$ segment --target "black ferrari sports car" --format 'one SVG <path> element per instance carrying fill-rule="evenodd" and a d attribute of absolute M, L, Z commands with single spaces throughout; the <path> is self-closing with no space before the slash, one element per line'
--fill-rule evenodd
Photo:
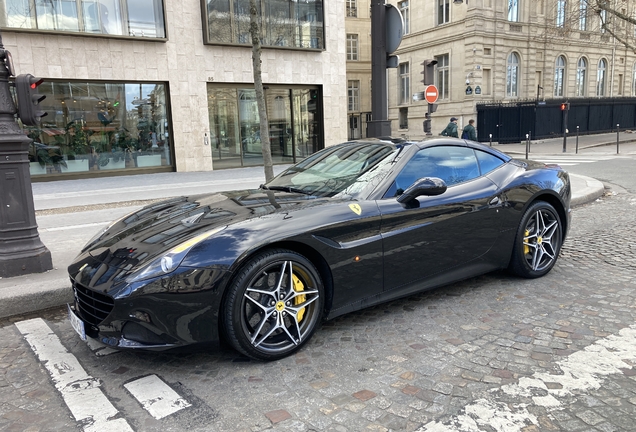
<path fill-rule="evenodd" d="M 296 351 L 308 341 L 321 322 L 349 312 L 499 269 L 507 269 L 524 278 L 545 276 L 555 264 L 570 224 L 570 179 L 561 168 L 527 160 L 516 160 L 490 147 L 459 139 L 445 138 L 416 143 L 373 140 L 350 142 L 325 148 L 288 169 L 258 189 L 175 198 L 147 206 L 114 222 L 88 242 L 69 269 L 75 300 L 68 313 L 72 324 L 79 334 L 120 349 L 163 349 L 201 342 L 218 342 L 223 338 L 244 355 L 261 360 L 279 359 Z"/>

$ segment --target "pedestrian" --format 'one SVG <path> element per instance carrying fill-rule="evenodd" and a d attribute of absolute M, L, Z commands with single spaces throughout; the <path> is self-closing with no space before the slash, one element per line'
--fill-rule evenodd
<path fill-rule="evenodd" d="M 441 135 L 459 138 L 458 131 L 457 120 L 459 120 L 455 117 L 451 117 L 450 121 L 446 128 L 441 132 Z"/>
<path fill-rule="evenodd" d="M 475 141 L 477 141 L 477 137 L 476 132 L 474 125 L 475 121 L 474 119 L 470 119 L 468 125 L 464 127 L 461 138 L 464 139 Z"/>

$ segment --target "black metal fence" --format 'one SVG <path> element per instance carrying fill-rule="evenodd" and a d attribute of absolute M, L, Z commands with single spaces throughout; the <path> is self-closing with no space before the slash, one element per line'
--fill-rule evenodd
<path fill-rule="evenodd" d="M 560 105 L 569 101 L 570 106 L 567 116 L 567 128 L 570 134 L 574 134 L 578 125 L 580 134 L 604 133 L 616 130 L 618 124 L 621 130 L 632 129 L 636 128 L 636 98 L 632 97 L 626 98 L 580 98 L 567 100 L 563 99 L 554 99 L 542 101 L 520 101 L 508 103 L 489 103 L 477 104 L 477 119 L 478 141 L 482 142 L 515 143 L 525 141 L 528 133 L 531 139 L 557 138 L 563 135 L 566 116 Z"/>

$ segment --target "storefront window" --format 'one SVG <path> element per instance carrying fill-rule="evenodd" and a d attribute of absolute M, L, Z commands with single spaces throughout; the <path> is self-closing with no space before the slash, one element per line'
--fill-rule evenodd
<path fill-rule="evenodd" d="M 215 169 L 230 168 L 263 164 L 259 117 L 254 89 L 220 87 L 208 84 L 209 115 L 212 157 Z M 272 159 L 275 164 L 294 163 L 323 147 L 321 135 L 318 89 L 304 88 L 291 88 L 280 86 L 269 86 L 265 91 Z"/>
<path fill-rule="evenodd" d="M 4 28 L 89 33 L 108 35 L 160 38 L 166 38 L 162 0 L 0 0 L 0 26 Z"/>
<path fill-rule="evenodd" d="M 324 49 L 323 0 L 298 1 L 278 0 L 257 0 L 258 5 L 263 46 L 274 46 L 296 48 L 305 48 Z M 207 44 L 251 44 L 251 39 L 249 33 L 250 20 L 248 0 L 205 0 L 207 15 L 205 35 Z"/>
<path fill-rule="evenodd" d="M 30 147 L 29 156 L 32 175 L 54 175 L 111 170 L 132 170 L 140 168 L 172 167 L 171 139 L 168 127 L 166 85 L 157 83 L 46 82 L 44 82 L 37 90 L 47 97 L 39 104 L 47 114 L 41 121 L 39 127 L 23 127 L 28 136 L 34 140 Z"/>

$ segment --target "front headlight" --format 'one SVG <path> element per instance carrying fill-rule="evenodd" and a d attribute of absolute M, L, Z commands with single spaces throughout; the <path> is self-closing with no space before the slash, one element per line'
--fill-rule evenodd
<path fill-rule="evenodd" d="M 151 262 L 140 270 L 129 276 L 126 280 L 129 283 L 148 279 L 164 275 L 172 272 L 177 269 L 186 256 L 189 251 L 196 245 L 226 228 L 228 226 L 220 226 L 190 239 L 180 244 L 161 256 L 156 258 Z"/>

